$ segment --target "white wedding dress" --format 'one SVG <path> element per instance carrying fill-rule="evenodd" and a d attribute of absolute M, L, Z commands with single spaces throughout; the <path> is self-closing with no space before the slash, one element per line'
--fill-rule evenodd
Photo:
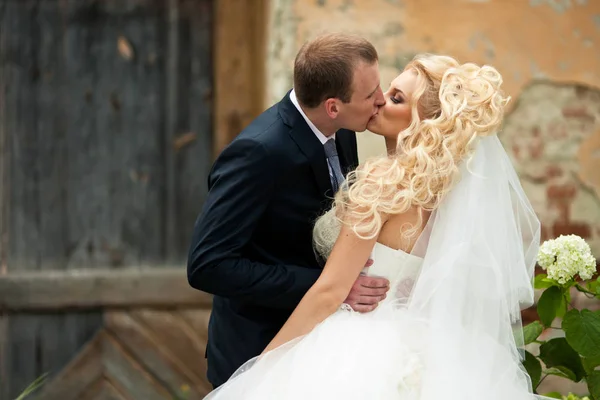
<path fill-rule="evenodd" d="M 418 399 L 419 380 L 421 365 L 419 357 L 420 341 L 418 322 L 409 318 L 406 312 L 400 310 L 407 299 L 421 268 L 423 259 L 377 243 L 372 254 L 373 264 L 363 271 L 365 275 L 383 277 L 390 281 L 390 292 L 374 312 L 361 314 L 344 305 L 306 336 L 283 346 L 264 356 L 260 360 L 254 359 L 245 365 L 222 387 L 213 392 L 208 398 L 213 399 L 356 399 L 378 399 L 401 400 Z"/>
<path fill-rule="evenodd" d="M 205 399 L 216 400 L 481 400 L 531 400 L 539 397 L 532 394 L 530 379 L 521 366 L 519 357 L 520 307 L 533 301 L 531 278 L 539 241 L 539 223 L 526 198 L 499 141 L 494 137 L 482 140 L 469 168 L 463 168 L 461 181 L 430 219 L 428 225 L 411 254 L 376 243 L 372 254 L 373 264 L 362 272 L 368 275 L 384 277 L 391 281 L 388 296 L 373 312 L 361 314 L 344 305 L 307 334 L 243 365 L 225 384 L 209 394 Z M 339 230 L 331 213 L 322 226 Z M 327 234 L 325 246 L 332 247 L 336 234 Z"/>

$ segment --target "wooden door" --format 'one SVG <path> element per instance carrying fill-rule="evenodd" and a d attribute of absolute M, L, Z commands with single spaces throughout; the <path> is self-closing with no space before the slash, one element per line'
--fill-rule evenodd
<path fill-rule="evenodd" d="M 209 390 L 204 356 L 211 297 L 190 288 L 185 277 L 185 260 L 192 227 L 204 199 L 208 171 L 215 156 L 248 122 L 263 110 L 267 0 L 0 0 L 0 400 L 12 400 L 30 383 L 45 373 L 48 378 L 36 397 L 42 399 L 197 399 Z"/>
<path fill-rule="evenodd" d="M 110 399 L 185 400 L 200 399 L 212 389 L 205 377 L 206 371 L 204 352 L 206 341 L 206 326 L 208 313 L 201 310 L 187 311 L 167 311 L 148 309 L 138 309 L 134 311 L 111 311 L 106 313 L 104 327 L 78 353 L 62 372 L 43 388 L 38 398 L 51 400 Z"/>
<path fill-rule="evenodd" d="M 206 193 L 206 177 L 213 158 L 212 98 L 213 78 L 213 1 L 207 0 L 3 0 L 0 4 L 0 67 L 2 75 L 1 127 L 2 185 L 1 199 L 2 267 L 4 275 L 29 274 L 30 282 L 43 277 L 89 270 L 118 275 L 123 270 L 172 267 L 185 281 L 185 261 L 190 234 Z M 103 303 L 85 307 L 86 292 L 72 284 L 68 305 L 52 308 L 5 311 L 2 320 L 1 399 L 13 399 L 30 381 L 47 372 L 51 381 L 81 349 L 102 347 L 101 362 L 89 360 L 89 365 L 114 366 L 117 349 L 124 349 L 117 326 Z M 155 313 L 151 323 L 131 311 L 163 344 L 166 337 L 157 326 Z M 24 285 L 22 295 L 31 299 L 31 286 Z M 199 353 L 196 362 L 200 369 L 204 358 Z M 169 391 L 171 380 L 160 384 Z M 196 322 L 185 328 L 188 335 Z M 84 351 L 88 361 L 93 353 Z M 102 371 L 112 377 L 110 368 Z"/>

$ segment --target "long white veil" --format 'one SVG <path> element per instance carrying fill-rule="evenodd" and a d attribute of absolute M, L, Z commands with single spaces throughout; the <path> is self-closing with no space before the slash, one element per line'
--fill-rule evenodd
<path fill-rule="evenodd" d="M 423 370 L 421 399 L 456 398 L 456 393 L 464 393 L 463 399 L 531 399 L 531 382 L 521 366 L 521 354 L 518 349 L 522 342 L 521 309 L 533 304 L 533 272 L 540 240 L 540 223 L 520 184 L 519 179 L 499 139 L 495 135 L 480 139 L 472 158 L 461 167 L 461 178 L 429 220 L 425 232 L 418 241 L 412 252 L 424 258 L 421 274 L 415 285 L 407 306 L 410 312 L 426 321 L 427 327 L 423 337 L 428 343 L 423 359 L 427 367 Z"/>

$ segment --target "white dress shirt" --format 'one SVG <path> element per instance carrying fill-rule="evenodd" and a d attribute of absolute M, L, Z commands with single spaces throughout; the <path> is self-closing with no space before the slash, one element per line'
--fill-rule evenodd
<path fill-rule="evenodd" d="M 293 88 L 290 94 L 290 99 L 299 112 L 315 135 L 323 145 L 325 142 L 332 139 L 335 140 L 335 133 L 328 137 L 323 134 L 310 120 L 306 115 L 299 104 L 294 91 Z M 327 162 L 330 176 L 332 176 L 333 172 L 330 164 L 328 159 Z"/>

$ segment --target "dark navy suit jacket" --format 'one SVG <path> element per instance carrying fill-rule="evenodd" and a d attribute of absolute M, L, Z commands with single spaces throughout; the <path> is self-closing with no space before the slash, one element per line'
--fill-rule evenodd
<path fill-rule="evenodd" d="M 238 135 L 222 152 L 214 163 L 208 179 L 209 192 L 202 210 L 195 224 L 188 260 L 187 272 L 190 285 L 199 290 L 213 294 L 213 307 L 209 323 L 207 352 L 209 381 L 215 386 L 221 385 L 245 362 L 261 353 L 285 322 L 306 292 L 315 282 L 321 271 L 321 265 L 312 248 L 312 228 L 317 217 L 331 206 L 332 191 L 326 159 L 322 144 L 290 100 L 289 92 L 282 100 L 263 113 Z M 346 173 L 358 165 L 357 145 L 354 131 L 339 130 L 335 135 L 342 170 Z"/>

